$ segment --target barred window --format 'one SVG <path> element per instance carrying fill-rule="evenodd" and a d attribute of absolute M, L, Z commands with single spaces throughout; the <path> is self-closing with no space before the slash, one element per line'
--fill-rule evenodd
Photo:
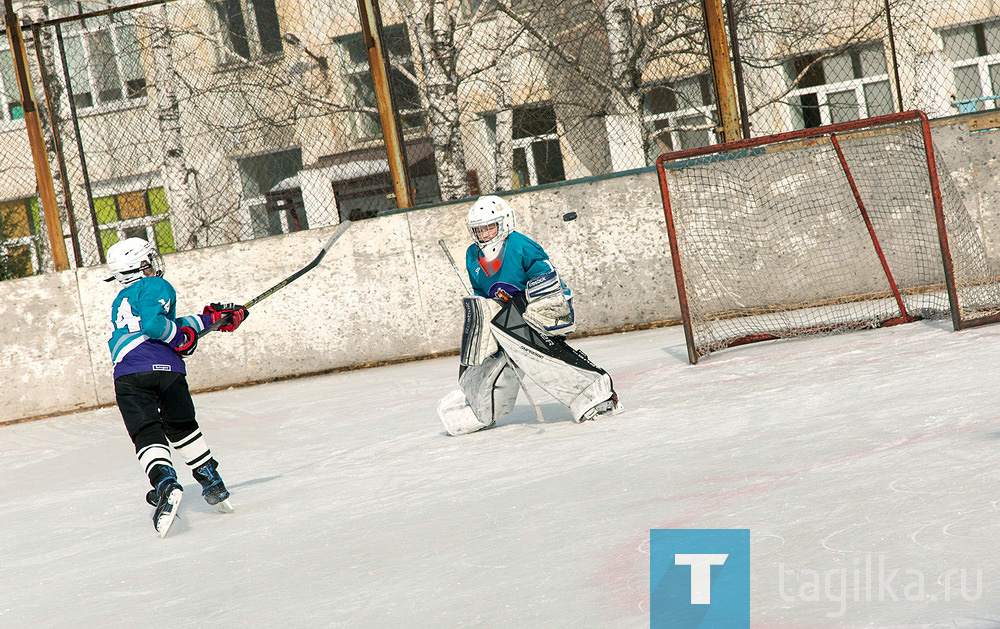
<path fill-rule="evenodd" d="M 166 194 L 162 187 L 151 188 L 107 195 L 94 198 L 94 207 L 99 226 L 102 248 L 105 253 L 111 245 L 127 238 L 138 237 L 147 240 L 161 253 L 174 252 L 176 249 Z"/>
<path fill-rule="evenodd" d="M 877 43 L 858 47 L 852 50 L 824 58 L 817 54 L 802 55 L 786 62 L 786 72 L 790 83 L 802 74 L 798 84 L 788 95 L 793 126 L 797 129 L 807 128 L 892 113 L 894 108 L 883 44 Z"/>
<path fill-rule="evenodd" d="M 941 34 L 945 55 L 951 61 L 954 78 L 953 106 L 961 113 L 967 113 L 997 108 L 1000 101 L 1000 20 L 943 30 Z"/>
<path fill-rule="evenodd" d="M 651 87 L 644 93 L 644 121 L 651 139 L 649 151 L 650 162 L 663 153 L 711 145 L 717 142 L 714 130 L 716 115 L 709 75 L 705 73 L 696 76 Z"/>

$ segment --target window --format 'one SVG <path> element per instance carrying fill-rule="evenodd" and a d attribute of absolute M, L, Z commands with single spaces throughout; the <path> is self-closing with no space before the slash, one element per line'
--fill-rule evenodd
<path fill-rule="evenodd" d="M 512 136 L 514 171 L 512 185 L 513 189 L 565 180 L 565 175 L 557 128 L 555 110 L 551 105 L 517 107 L 513 111 Z"/>
<path fill-rule="evenodd" d="M 0 120 L 6 121 L 19 120 L 23 119 L 23 112 L 20 93 L 14 68 L 14 64 L 9 47 L 2 47 L 0 51 L 0 92 L 3 96 L 3 110 L 0 114 Z"/>
<path fill-rule="evenodd" d="M 33 275 L 40 270 L 40 263 L 39 208 L 37 197 L 31 197 L 0 202 L 0 280 Z"/>
<path fill-rule="evenodd" d="M 789 94 L 793 126 L 798 129 L 806 128 L 892 113 L 894 108 L 883 47 L 880 43 L 865 46 L 833 56 L 820 59 L 819 55 L 804 55 L 787 62 L 786 69 L 789 81 L 794 81 L 799 74 L 804 72 L 798 84 Z"/>
<path fill-rule="evenodd" d="M 941 35 L 945 54 L 952 64 L 955 82 L 954 105 L 961 114 L 998 108 L 1000 98 L 1000 21 L 993 21 L 943 31 Z"/>
<path fill-rule="evenodd" d="M 717 142 L 714 130 L 716 115 L 708 73 L 686 79 L 653 87 L 644 94 L 644 120 L 651 139 L 649 150 L 651 162 L 660 154 L 671 151 L 708 146 Z"/>
<path fill-rule="evenodd" d="M 354 34 L 334 40 L 340 45 L 349 91 L 358 110 L 354 118 L 355 135 L 359 138 L 365 139 L 381 136 L 381 131 L 372 77 L 370 73 L 367 49 L 361 34 Z M 418 88 L 412 79 L 414 75 L 414 65 L 408 37 L 404 25 L 394 25 L 383 28 L 384 43 L 389 63 L 394 100 L 399 111 L 400 123 L 403 130 L 421 128 L 424 123 L 424 114 L 421 107 Z"/>
<path fill-rule="evenodd" d="M 63 25 L 63 51 L 69 72 L 74 104 L 80 109 L 133 101 L 144 98 L 147 92 L 147 83 L 142 71 L 138 43 L 134 24 L 125 21 L 124 13 L 113 16 L 101 16 Z"/>
<path fill-rule="evenodd" d="M 226 53 L 221 62 L 228 63 L 279 55 L 283 49 L 279 20 L 274 0 L 217 0 L 212 3 L 218 24 L 220 43 Z"/>
<path fill-rule="evenodd" d="M 255 238 L 295 231 L 299 228 L 307 228 L 305 212 L 294 205 L 269 203 L 266 195 L 279 183 L 297 174 L 302 168 L 301 149 L 295 148 L 276 152 L 244 157 L 236 160 L 242 183 L 243 193 L 240 204 L 241 208 L 250 215 L 253 234 Z"/>
<path fill-rule="evenodd" d="M 102 248 L 105 253 L 112 244 L 131 237 L 143 238 L 152 244 L 160 253 L 168 253 L 176 250 L 165 190 L 161 187 L 102 196 L 94 198 L 94 207 L 99 226 Z"/>

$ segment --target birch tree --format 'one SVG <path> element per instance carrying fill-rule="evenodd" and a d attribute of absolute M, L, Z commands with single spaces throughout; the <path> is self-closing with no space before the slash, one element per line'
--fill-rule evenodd
<path fill-rule="evenodd" d="M 429 114 L 428 126 L 437 165 L 438 182 L 442 198 L 448 200 L 463 198 L 469 194 L 461 129 L 461 111 L 458 98 L 458 56 L 461 50 L 455 40 L 457 16 L 447 0 L 413 0 L 410 9 L 404 12 L 407 25 L 417 45 L 422 72 L 421 93 Z"/>
<path fill-rule="evenodd" d="M 173 57 L 174 40 L 170 29 L 166 5 L 160 5 L 144 12 L 144 24 L 150 44 L 154 70 L 153 82 L 155 87 L 155 115 L 162 143 L 162 174 L 170 203 L 189 216 L 196 216 L 203 212 L 193 177 L 193 170 L 188 166 L 181 128 L 181 118 L 177 93 L 179 81 Z M 190 231 L 187 244 L 193 248 L 199 245 L 198 228 Z M 201 216 L 197 223 L 203 228 L 207 220 Z M 206 240 L 204 233 L 201 240 Z"/>

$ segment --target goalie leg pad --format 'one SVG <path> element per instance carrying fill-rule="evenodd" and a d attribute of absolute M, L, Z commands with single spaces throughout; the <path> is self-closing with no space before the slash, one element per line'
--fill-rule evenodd
<path fill-rule="evenodd" d="M 467 401 L 465 394 L 460 390 L 454 390 L 439 401 L 437 408 L 438 414 L 448 434 L 452 436 L 459 436 L 487 428 L 490 424 L 484 424 L 478 419 Z"/>
<path fill-rule="evenodd" d="M 499 312 L 500 306 L 492 300 L 477 296 L 463 297 L 464 321 L 460 358 L 460 364 L 466 366 L 477 366 L 482 364 L 488 357 L 497 352 L 498 347 L 490 328 L 489 321 Z"/>
<path fill-rule="evenodd" d="M 467 368 L 460 377 L 459 385 L 466 397 L 473 412 L 482 424 L 488 426 L 513 411 L 519 389 L 519 383 L 514 372 L 508 363 L 505 355 L 500 351 L 485 360 L 481 365 Z"/>
<path fill-rule="evenodd" d="M 532 380 L 559 402 L 570 408 L 574 421 L 579 422 L 589 418 L 589 411 L 614 395 L 612 379 L 606 372 L 595 365 L 581 352 L 569 346 L 563 337 L 541 336 L 522 319 L 514 303 L 503 309 L 492 322 L 493 332 L 498 344 L 525 373 Z"/>

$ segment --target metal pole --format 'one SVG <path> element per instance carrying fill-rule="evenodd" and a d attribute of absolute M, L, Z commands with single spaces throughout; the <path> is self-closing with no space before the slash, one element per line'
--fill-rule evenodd
<path fill-rule="evenodd" d="M 57 41 L 69 105 L 70 116 L 73 124 L 75 139 L 81 166 L 84 187 L 94 235 L 96 241 L 98 257 L 102 264 L 106 262 L 103 244 L 100 234 L 99 222 L 96 213 L 88 167 L 82 141 L 82 137 L 68 67 L 61 25 L 56 23 L 55 28 Z"/>
<path fill-rule="evenodd" d="M 69 225 L 70 234 L 74 252 L 74 259 L 77 267 L 82 267 L 83 263 L 69 181 L 62 144 L 56 105 L 53 96 L 50 92 L 49 83 L 46 77 L 45 62 L 42 47 L 42 35 L 41 28 L 35 23 L 32 28 L 35 51 L 41 73 L 41 79 L 49 116 L 49 121 L 52 134 L 52 140 L 57 159 L 60 180 L 63 191 Z"/>
<path fill-rule="evenodd" d="M 739 108 L 742 133 L 742 139 L 747 139 L 751 137 L 745 93 L 745 88 L 736 21 L 732 6 L 732 0 L 726 0 L 727 19 L 729 30 L 736 87 Z"/>
<path fill-rule="evenodd" d="M 740 140 L 739 114 L 734 92 L 733 79 L 730 65 L 729 52 L 721 4 L 721 0 L 702 0 L 709 42 L 709 50 L 723 139 L 727 142 Z"/>
<path fill-rule="evenodd" d="M 12 53 L 20 92 L 25 123 L 34 166 L 39 196 L 46 222 L 49 241 L 56 270 L 61 271 L 70 269 L 60 217 L 57 208 L 52 176 L 47 159 L 47 155 L 37 110 L 33 95 L 28 71 L 27 56 L 18 18 L 13 9 L 12 0 L 4 0 L 6 30 Z"/>
<path fill-rule="evenodd" d="M 899 69 L 894 36 L 894 31 L 891 18 L 890 1 L 885 0 L 885 7 L 889 42 L 896 89 L 897 101 L 897 112 L 904 112 L 899 73 Z"/>
<path fill-rule="evenodd" d="M 383 32 L 380 12 L 377 0 L 358 0 L 359 11 L 363 35 L 368 53 L 370 67 L 391 177 L 394 189 L 396 205 L 398 209 L 414 206 L 401 128 L 398 117 L 398 111 L 394 101 L 388 61 L 383 44 Z"/>

